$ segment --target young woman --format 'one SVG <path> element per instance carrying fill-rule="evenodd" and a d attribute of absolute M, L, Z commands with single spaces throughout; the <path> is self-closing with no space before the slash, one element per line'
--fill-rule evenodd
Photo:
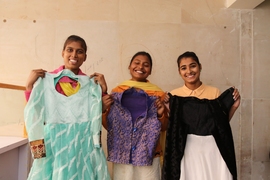
<path fill-rule="evenodd" d="M 47 179 L 82 179 L 109 180 L 110 178 L 104 153 L 100 145 L 101 117 L 102 110 L 101 93 L 107 91 L 107 86 L 104 78 L 102 74 L 95 73 L 89 77 L 79 69 L 86 59 L 86 55 L 87 47 L 85 41 L 80 36 L 72 35 L 67 38 L 63 48 L 62 55 L 64 61 L 64 65 L 50 73 L 42 69 L 33 70 L 30 75 L 27 82 L 25 95 L 28 101 L 25 110 L 25 123 L 32 155 L 34 160 L 28 179 L 34 180 Z"/>
<path fill-rule="evenodd" d="M 80 66 L 86 61 L 87 57 L 87 47 L 86 43 L 84 39 L 80 37 L 75 35 L 70 35 L 66 40 L 64 44 L 62 52 L 62 56 L 64 61 L 64 65 L 61 66 L 57 69 L 49 73 L 57 73 L 63 69 L 67 69 L 71 70 L 74 74 L 79 75 L 87 75 L 81 71 Z M 26 89 L 25 94 L 27 101 L 29 98 L 33 85 L 39 77 L 44 78 L 47 71 L 42 69 L 34 69 L 36 70 L 32 70 L 29 76 L 26 85 Z M 94 78 L 96 83 L 97 81 L 102 88 L 102 92 L 107 92 L 107 85 L 104 77 L 103 74 L 97 73 L 93 73 L 95 74 L 90 75 L 90 78 Z M 72 79 L 68 78 L 63 77 L 65 78 L 60 79 L 60 82 L 65 82 L 70 83 L 75 82 L 76 85 L 76 81 Z M 59 83 L 57 83 L 56 88 L 57 91 L 63 94 L 65 94 L 61 88 Z"/>
<path fill-rule="evenodd" d="M 194 180 L 229 180 L 236 179 L 236 169 L 235 156 L 232 136 L 229 122 L 235 112 L 239 106 L 240 102 L 240 96 L 238 90 L 234 88 L 230 88 L 220 95 L 219 89 L 203 84 L 200 79 L 200 75 L 202 68 L 198 58 L 194 52 L 186 52 L 177 59 L 179 73 L 184 81 L 184 85 L 171 91 L 170 104 L 170 118 L 166 141 L 166 145 L 163 175 L 164 180 Z M 166 96 L 165 101 L 167 102 L 169 98 Z"/>
<path fill-rule="evenodd" d="M 162 149 L 159 140 L 161 131 L 166 130 L 167 122 L 167 113 L 164 106 L 163 101 L 164 92 L 157 86 L 149 82 L 147 79 L 151 73 L 152 69 L 152 57 L 146 52 L 137 52 L 132 58 L 130 62 L 129 68 L 131 79 L 123 82 L 112 90 L 111 94 L 103 97 L 103 103 L 107 106 L 112 104 L 104 114 L 103 119 L 103 124 L 108 132 L 107 140 L 108 150 L 108 161 L 113 162 L 113 180 L 158 180 L 161 178 L 160 163 L 160 157 L 162 154 Z"/>

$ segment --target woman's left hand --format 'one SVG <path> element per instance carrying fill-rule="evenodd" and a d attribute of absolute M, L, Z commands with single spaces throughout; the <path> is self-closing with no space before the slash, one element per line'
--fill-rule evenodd
<path fill-rule="evenodd" d="M 232 95 L 233 95 L 234 103 L 231 108 L 229 112 L 229 121 L 230 121 L 238 107 L 239 107 L 240 103 L 241 97 L 237 88 L 233 87 L 234 89 L 234 91 Z"/>
<path fill-rule="evenodd" d="M 169 96 L 168 92 L 166 92 L 164 98 L 163 103 L 164 101 L 164 105 L 168 112 L 170 112 L 169 103 L 170 96 Z"/>
<path fill-rule="evenodd" d="M 233 98 L 235 102 L 234 101 L 233 107 L 237 109 L 239 107 L 241 98 L 240 94 L 237 88 L 234 87 Z"/>
<path fill-rule="evenodd" d="M 101 87 L 103 93 L 107 93 L 107 86 L 104 75 L 99 73 L 97 73 L 95 72 L 94 74 L 90 75 L 90 78 L 94 78 L 94 80 L 98 85 L 98 82 Z"/>
<path fill-rule="evenodd" d="M 164 112 L 164 108 L 165 110 L 164 105 L 161 101 L 160 98 L 158 98 L 155 103 L 157 108 L 157 113 L 158 117 L 162 117 L 162 116 Z"/>

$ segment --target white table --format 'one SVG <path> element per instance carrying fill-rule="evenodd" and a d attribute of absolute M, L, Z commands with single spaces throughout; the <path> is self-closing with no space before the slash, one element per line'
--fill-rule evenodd
<path fill-rule="evenodd" d="M 0 136 L 0 180 L 26 180 L 29 170 L 31 162 L 30 153 L 28 143 L 28 139 L 26 138 L 20 137 L 4 136 Z"/>

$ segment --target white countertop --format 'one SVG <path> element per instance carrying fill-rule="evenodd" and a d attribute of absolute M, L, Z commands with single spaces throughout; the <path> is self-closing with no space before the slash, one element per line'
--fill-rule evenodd
<path fill-rule="evenodd" d="M 5 136 L 0 136 L 0 154 L 4 153 L 12 149 L 14 149 L 18 147 L 28 143 L 28 139 L 26 138 L 21 137 Z"/>

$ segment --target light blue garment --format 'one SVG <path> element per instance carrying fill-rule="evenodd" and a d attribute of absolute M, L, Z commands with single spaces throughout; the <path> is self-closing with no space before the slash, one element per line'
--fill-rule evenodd
<path fill-rule="evenodd" d="M 100 145 L 101 121 L 102 110 L 101 91 L 100 86 L 87 76 L 77 75 L 73 74 L 70 70 L 65 69 L 56 74 L 46 73 L 45 79 L 39 78 L 34 85 L 30 98 L 24 110 L 26 127 L 30 142 L 37 140 L 44 139 L 46 150 L 46 157 L 34 160 L 28 179 L 31 180 L 72 180 L 109 180 L 110 178 L 104 153 Z M 54 83 L 62 76 L 67 76 L 77 80 L 81 86 L 79 91 L 75 94 L 68 97 L 63 95 L 56 91 Z"/>

